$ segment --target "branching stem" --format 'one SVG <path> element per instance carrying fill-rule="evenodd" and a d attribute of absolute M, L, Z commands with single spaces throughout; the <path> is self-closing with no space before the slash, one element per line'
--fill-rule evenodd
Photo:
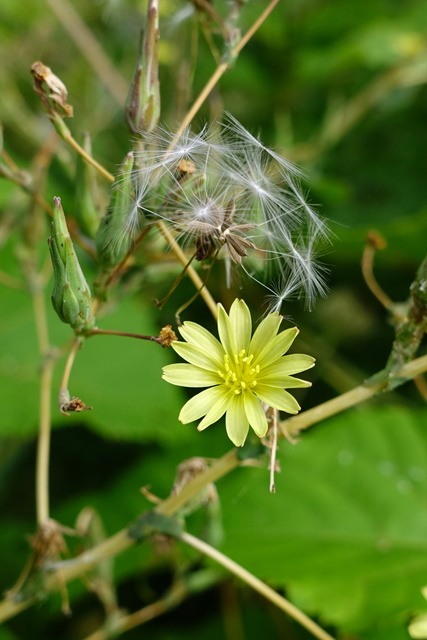
<path fill-rule="evenodd" d="M 126 528 L 73 559 L 52 564 L 49 568 L 45 583 L 45 590 L 50 591 L 59 590 L 64 583 L 83 575 L 89 570 L 106 559 L 122 552 L 135 544 L 135 540 L 129 537 Z M 288 432 L 293 433 L 309 427 L 318 422 L 366 400 L 383 390 L 387 389 L 387 381 L 374 384 L 363 384 L 349 392 L 281 423 L 280 427 Z M 183 489 L 181 493 L 169 497 L 156 507 L 156 511 L 168 516 L 173 516 L 188 502 L 210 483 L 218 480 L 240 465 L 240 461 L 237 455 L 237 450 L 233 448 L 204 472 L 192 479 Z M 395 375 L 402 385 L 407 380 L 427 371 L 427 355 L 416 359 L 402 367 Z M 0 623 L 6 620 L 32 605 L 35 600 L 34 596 L 25 600 L 17 601 L 6 599 L 0 602 Z"/>

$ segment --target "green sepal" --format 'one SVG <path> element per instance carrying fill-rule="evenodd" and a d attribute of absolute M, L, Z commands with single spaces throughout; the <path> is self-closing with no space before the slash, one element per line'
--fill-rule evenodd
<path fill-rule="evenodd" d="M 141 542 L 149 536 L 155 533 L 162 533 L 162 534 L 174 537 L 179 537 L 182 532 L 182 527 L 178 520 L 157 512 L 154 509 L 141 515 L 127 530 L 127 535 L 131 538 L 139 542 Z"/>
<path fill-rule="evenodd" d="M 98 255 L 103 266 L 108 268 L 112 268 L 121 262 L 125 257 L 132 243 L 133 239 L 128 230 L 128 223 L 129 209 L 132 205 L 134 194 L 132 175 L 134 156 L 130 151 L 126 156 L 113 186 L 113 190 L 109 206 L 106 214 L 103 218 L 99 227 L 96 237 L 96 243 Z"/>
<path fill-rule="evenodd" d="M 48 238 L 48 243 L 54 274 L 54 285 L 51 298 L 53 306 L 58 315 L 63 322 L 67 324 L 67 321 L 63 315 L 62 308 L 63 292 L 66 281 L 66 277 L 65 267 L 58 250 L 57 244 L 52 238 Z"/>
<path fill-rule="evenodd" d="M 82 232 L 94 240 L 100 224 L 100 214 L 96 180 L 96 169 L 78 154 L 76 164 L 75 195 L 75 218 Z M 84 133 L 83 142 L 83 147 L 90 157 L 92 155 L 91 141 L 89 133 Z"/>

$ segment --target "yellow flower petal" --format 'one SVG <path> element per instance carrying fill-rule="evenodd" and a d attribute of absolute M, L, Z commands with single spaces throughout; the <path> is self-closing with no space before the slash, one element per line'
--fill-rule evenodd
<path fill-rule="evenodd" d="M 219 384 L 221 384 L 223 381 L 217 373 L 203 369 L 194 365 L 182 363 L 168 365 L 163 368 L 163 379 L 172 384 L 179 386 L 190 387 L 194 388 L 201 387 L 207 387 Z"/>
<path fill-rule="evenodd" d="M 258 437 L 264 437 L 268 429 L 268 424 L 265 413 L 260 402 L 251 391 L 244 394 L 244 407 L 246 415 L 250 425 L 253 429 Z"/>
<path fill-rule="evenodd" d="M 257 379 L 258 383 L 264 385 L 282 389 L 291 388 L 304 388 L 312 386 L 311 382 L 290 376 L 273 375 L 269 376 L 260 375 Z M 256 391 L 257 387 L 253 390 Z"/>
<path fill-rule="evenodd" d="M 289 349 L 299 332 L 298 328 L 294 327 L 281 332 L 277 335 L 265 345 L 258 357 L 256 355 L 253 364 L 262 367 L 266 367 L 282 356 Z"/>
<path fill-rule="evenodd" d="M 250 343 L 249 352 L 254 355 L 255 359 L 259 355 L 264 348 L 276 335 L 282 321 L 282 317 L 277 313 L 273 313 L 266 317 L 260 324 L 255 331 Z"/>
<path fill-rule="evenodd" d="M 198 420 L 208 412 L 212 406 L 214 406 L 218 399 L 223 396 L 224 392 L 221 385 L 220 387 L 209 388 L 199 393 L 189 400 L 181 409 L 178 419 L 184 424 Z"/>
<path fill-rule="evenodd" d="M 301 408 L 293 396 L 284 390 L 271 387 L 267 385 L 257 384 L 256 389 L 256 395 L 264 402 L 271 407 L 281 410 L 291 414 L 296 414 Z"/>
<path fill-rule="evenodd" d="M 220 419 L 228 409 L 228 407 L 233 398 L 233 394 L 232 394 L 227 386 L 223 384 L 222 388 L 222 392 L 217 398 L 215 404 L 211 406 L 204 419 L 200 423 L 197 428 L 199 431 L 203 430 L 212 424 Z"/>
<path fill-rule="evenodd" d="M 243 446 L 247 436 L 249 428 L 249 423 L 245 412 L 243 394 L 234 395 L 226 413 L 226 430 L 228 436 L 235 446 Z"/>
<path fill-rule="evenodd" d="M 237 353 L 236 349 L 235 338 L 233 328 L 231 323 L 229 317 L 225 311 L 224 307 L 220 304 L 218 304 L 218 330 L 220 341 L 224 348 L 226 353 L 232 358 L 235 353 Z"/>
<path fill-rule="evenodd" d="M 212 371 L 217 371 L 219 366 L 218 362 L 212 357 L 210 353 L 192 345 L 184 342 L 174 341 L 171 345 L 174 350 L 184 359 L 191 364 Z"/>
<path fill-rule="evenodd" d="M 248 353 L 249 344 L 251 339 L 252 325 L 250 312 L 246 304 L 243 300 L 236 299 L 233 303 L 230 309 L 229 317 L 233 332 L 235 341 L 235 353 L 239 353 L 243 349 Z"/>
<path fill-rule="evenodd" d="M 293 375 L 309 369 L 313 367 L 315 363 L 315 359 L 310 356 L 303 354 L 293 354 L 289 355 L 283 356 L 275 362 L 268 366 L 262 368 L 262 377 L 274 376 Z"/>
<path fill-rule="evenodd" d="M 220 342 L 206 329 L 196 323 L 187 320 L 178 330 L 186 342 L 208 352 L 214 359 L 218 360 L 219 364 L 223 363 L 224 349 Z"/>

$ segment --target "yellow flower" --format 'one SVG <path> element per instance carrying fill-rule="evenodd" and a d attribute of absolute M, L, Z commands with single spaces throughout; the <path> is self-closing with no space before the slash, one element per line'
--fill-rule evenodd
<path fill-rule="evenodd" d="M 297 327 L 278 333 L 282 318 L 277 312 L 271 314 L 262 321 L 251 338 L 252 324 L 249 309 L 243 300 L 236 299 L 232 305 L 228 316 L 221 304 L 218 305 L 218 324 L 219 342 L 208 330 L 193 322 L 185 322 L 178 330 L 186 342 L 174 341 L 171 346 L 188 363 L 172 364 L 163 368 L 163 378 L 172 384 L 188 387 L 209 387 L 189 400 L 181 409 L 179 420 L 185 424 L 204 417 L 198 426 L 198 430 L 202 430 L 219 420 L 224 414 L 228 437 L 237 446 L 242 446 L 246 439 L 250 425 L 260 438 L 267 433 L 268 425 L 263 404 L 295 415 L 301 408 L 293 397 L 285 388 L 308 387 L 311 383 L 291 376 L 314 366 L 314 359 L 307 355 L 299 354 L 285 355 L 298 333 Z"/>

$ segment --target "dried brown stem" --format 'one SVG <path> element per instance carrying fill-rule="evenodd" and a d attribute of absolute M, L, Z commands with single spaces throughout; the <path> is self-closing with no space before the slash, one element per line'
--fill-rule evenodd
<path fill-rule="evenodd" d="M 381 236 L 376 232 L 371 232 L 369 233 L 363 253 L 361 263 L 362 274 L 367 286 L 380 303 L 388 310 L 392 310 L 393 306 L 393 301 L 389 297 L 382 289 L 378 283 L 373 273 L 374 259 L 376 251 L 385 247 L 385 242 Z"/>

